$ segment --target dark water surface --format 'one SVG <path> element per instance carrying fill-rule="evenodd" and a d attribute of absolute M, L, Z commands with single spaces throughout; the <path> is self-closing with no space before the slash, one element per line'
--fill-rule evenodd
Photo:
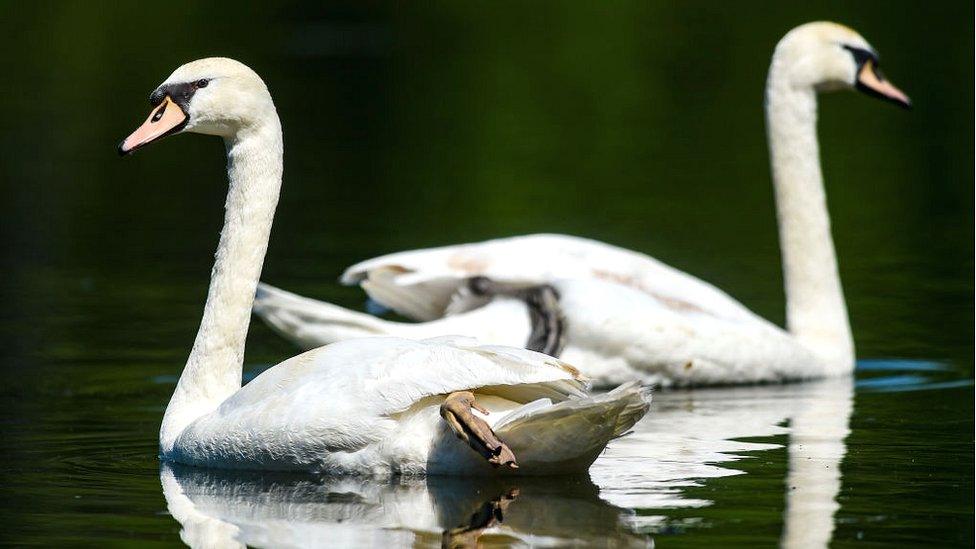
<path fill-rule="evenodd" d="M 662 546 L 875 544 L 940 546 L 973 544 L 973 7 L 968 3 L 838 1 L 795 5 L 778 2 L 585 3 L 393 4 L 274 2 L 246 10 L 238 3 L 39 3 L 10 5 L 2 24 L 6 68 L 0 131 L 0 226 L 3 230 L 0 389 L 0 543 L 7 545 L 166 545 L 215 543 L 422 546 L 479 540 L 487 544 Z M 826 17 L 856 27 L 882 54 L 885 70 L 916 102 L 910 114 L 851 92 L 822 97 L 820 127 L 823 163 L 839 259 L 860 359 L 855 378 L 807 384 L 659 393 L 650 416 L 596 462 L 589 478 L 530 481 L 320 479 L 162 469 L 156 457 L 159 421 L 199 322 L 225 191 L 222 145 L 216 139 L 181 135 L 124 161 L 115 157 L 114 145 L 147 115 L 146 95 L 180 63 L 209 54 L 230 55 L 251 64 L 269 83 L 285 127 L 285 184 L 265 271 L 268 282 L 359 309 L 362 293 L 333 283 L 344 265 L 392 250 L 543 231 L 579 234 L 638 249 L 717 284 L 767 318 L 783 322 L 783 296 L 760 99 L 772 46 L 792 25 Z M 249 336 L 246 369 L 253 373 L 295 352 L 257 323 Z"/>

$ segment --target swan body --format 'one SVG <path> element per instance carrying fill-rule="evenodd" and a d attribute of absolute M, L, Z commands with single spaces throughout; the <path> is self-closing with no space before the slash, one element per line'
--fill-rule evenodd
<path fill-rule="evenodd" d="M 188 131 L 224 137 L 227 151 L 229 187 L 225 218 L 200 329 L 163 419 L 160 431 L 160 454 L 163 460 L 198 466 L 241 469 L 305 471 L 334 474 L 491 474 L 500 470 L 453 435 L 477 442 L 490 439 L 469 430 L 481 426 L 501 439 L 495 457 L 504 449 L 515 452 L 521 474 L 584 472 L 611 439 L 622 435 L 648 411 L 649 392 L 632 383 L 605 394 L 587 396 L 585 381 L 575 369 L 552 357 L 522 349 L 479 345 L 459 337 L 420 341 L 394 338 L 352 340 L 312 350 L 273 367 L 241 387 L 243 356 L 251 309 L 264 258 L 281 183 L 283 151 L 280 122 L 266 85 L 251 69 L 231 59 L 214 58 L 195 61 L 178 68 L 150 97 L 154 109 L 144 124 L 119 145 L 124 155 L 170 134 Z M 465 409 L 467 395 L 477 404 Z M 460 392 L 460 401 L 449 396 Z"/>
<path fill-rule="evenodd" d="M 778 381 L 828 375 L 817 357 L 782 330 L 758 318 L 731 321 L 697 308 L 684 308 L 634 288 L 601 280 L 586 279 L 550 281 L 560 296 L 559 309 L 566 323 L 565 346 L 559 357 L 581 370 L 598 386 L 611 386 L 633 380 L 660 385 L 697 385 Z M 263 284 L 254 309 L 274 330 L 307 348 L 349 337 L 392 336 L 409 338 L 431 337 L 436 333 L 450 333 L 511 346 L 524 344 L 530 331 L 528 310 L 523 302 L 504 297 L 472 310 L 457 313 L 432 321 L 415 323 L 389 321 L 292 294 Z"/>
<path fill-rule="evenodd" d="M 464 341 L 417 341 L 393 338 L 355 339 L 306 352 L 270 368 L 222 402 L 216 409 L 193 420 L 171 441 L 162 441 L 162 458 L 180 463 L 236 469 L 313 471 L 318 473 L 386 476 L 396 474 L 492 474 L 492 467 L 458 440 L 438 414 L 445 395 L 460 390 L 474 390 L 479 402 L 490 411 L 485 420 L 519 457 L 520 470 L 536 474 L 584 471 L 609 441 L 631 427 L 628 414 L 643 415 L 644 402 L 639 390 L 625 387 L 626 399 L 619 394 L 585 397 L 585 385 L 573 369 L 545 355 L 517 349 L 465 345 Z M 573 439 L 570 454 L 559 448 Z M 564 423 L 555 420 L 570 415 Z"/>
<path fill-rule="evenodd" d="M 474 276 L 518 284 L 550 284 L 560 292 L 560 310 L 566 322 L 566 345 L 561 357 L 573 362 L 598 383 L 613 383 L 627 378 L 670 384 L 719 384 L 790 380 L 848 374 L 854 366 L 854 348 L 830 230 L 816 132 L 817 92 L 852 87 L 908 107 L 909 99 L 881 76 L 873 48 L 853 30 L 837 24 L 820 22 L 795 27 L 777 45 L 770 66 L 766 91 L 767 130 L 779 225 L 787 303 L 787 330 L 774 326 L 713 285 L 673 268 L 645 254 L 578 237 L 552 234 L 531 235 L 385 255 L 350 267 L 341 278 L 345 284 L 359 284 L 375 301 L 444 333 L 461 333 L 488 339 L 499 324 L 514 330 L 525 311 L 504 313 L 501 306 L 486 305 L 485 326 L 480 332 L 462 288 Z M 337 324 L 357 333 L 427 333 L 425 328 L 409 328 L 391 323 L 369 323 L 356 313 L 297 296 L 263 285 L 254 311 L 279 332 L 304 346 L 341 339 Z"/>
<path fill-rule="evenodd" d="M 691 509 L 717 504 L 702 486 L 721 489 L 713 480 L 743 473 L 738 460 L 751 460 L 777 448 L 787 457 L 783 488 L 783 525 L 779 545 L 786 547 L 826 547 L 831 541 L 841 486 L 841 474 L 854 398 L 853 380 L 847 376 L 805 383 L 669 392 L 658 397 L 655 413 L 634 427 L 635 432 L 612 446 L 590 470 L 591 482 L 584 477 L 565 482 L 542 478 L 440 477 L 384 479 L 255 473 L 161 464 L 160 480 L 169 513 L 180 525 L 180 536 L 190 547 L 303 547 L 317 543 L 327 547 L 426 546 L 438 543 L 451 547 L 485 545 L 504 539 L 510 546 L 643 547 L 654 543 L 645 532 L 687 526 L 681 513 L 664 517 L 636 513 L 635 509 Z"/>

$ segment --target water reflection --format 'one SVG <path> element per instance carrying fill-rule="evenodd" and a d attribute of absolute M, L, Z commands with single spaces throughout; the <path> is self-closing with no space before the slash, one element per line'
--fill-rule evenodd
<path fill-rule="evenodd" d="M 653 544 L 650 534 L 695 526 L 695 520 L 669 518 L 668 510 L 722 505 L 720 492 L 711 500 L 689 496 L 687 492 L 713 478 L 741 474 L 731 463 L 746 457 L 742 453 L 779 447 L 775 444 L 737 440 L 748 437 L 788 436 L 788 471 L 784 482 L 785 504 L 781 544 L 790 547 L 824 547 L 832 536 L 849 420 L 853 407 L 853 379 L 845 378 L 790 385 L 664 392 L 657 395 L 653 413 L 638 425 L 634 434 L 615 442 L 591 469 L 591 478 L 509 479 L 406 478 L 384 481 L 359 478 L 326 478 L 260 473 L 227 472 L 162 465 L 160 476 L 169 511 L 182 525 L 181 537 L 190 546 L 400 546 L 404 545 L 464 547 L 477 543 L 526 544 L 547 546 L 586 545 L 644 546 Z"/>
<path fill-rule="evenodd" d="M 834 514 L 838 507 L 836 499 L 841 487 L 840 466 L 846 452 L 844 440 L 849 432 L 849 422 L 853 406 L 853 378 L 839 378 L 799 384 L 667 392 L 658 394 L 652 412 L 638 426 L 634 435 L 617 441 L 591 469 L 592 479 L 603 488 L 601 495 L 613 504 L 628 508 L 672 509 L 701 507 L 722 503 L 686 496 L 687 488 L 703 485 L 707 479 L 742 474 L 729 464 L 743 458 L 743 452 L 776 448 L 775 444 L 748 442 L 737 439 L 788 435 L 788 472 L 784 483 L 785 505 L 782 545 L 792 547 L 823 547 L 831 540 L 834 527 Z M 634 516 L 635 531 L 657 532 L 673 530 L 666 512 Z"/>
<path fill-rule="evenodd" d="M 169 512 L 181 525 L 181 539 L 192 547 L 316 547 L 371 547 L 416 546 L 473 547 L 476 543 L 529 544 L 534 546 L 595 545 L 643 547 L 652 543 L 649 537 L 633 533 L 627 526 L 628 511 L 601 500 L 598 488 L 586 478 L 532 479 L 469 479 L 437 477 L 395 480 L 387 482 L 352 477 L 336 478 L 218 471 L 163 465 L 159 474 Z"/>

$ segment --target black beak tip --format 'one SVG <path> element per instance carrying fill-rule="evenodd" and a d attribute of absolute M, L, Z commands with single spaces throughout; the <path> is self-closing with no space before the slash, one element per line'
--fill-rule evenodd
<path fill-rule="evenodd" d="M 118 144 L 117 151 L 120 157 L 124 157 L 128 155 L 132 152 L 132 149 L 128 150 L 124 150 L 124 140 Z"/>

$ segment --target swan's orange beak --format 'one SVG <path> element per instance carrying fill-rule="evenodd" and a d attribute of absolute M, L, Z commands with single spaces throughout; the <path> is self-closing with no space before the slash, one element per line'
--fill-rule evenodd
<path fill-rule="evenodd" d="M 160 104 L 154 108 L 145 122 L 124 140 L 120 144 L 118 148 L 119 154 L 124 156 L 143 146 L 166 136 L 177 132 L 185 126 L 188 120 L 188 115 L 167 95 Z"/>
<path fill-rule="evenodd" d="M 908 96 L 888 81 L 881 72 L 873 59 L 866 59 L 857 73 L 857 88 L 867 94 L 893 102 L 905 108 L 911 108 L 911 101 Z"/>

